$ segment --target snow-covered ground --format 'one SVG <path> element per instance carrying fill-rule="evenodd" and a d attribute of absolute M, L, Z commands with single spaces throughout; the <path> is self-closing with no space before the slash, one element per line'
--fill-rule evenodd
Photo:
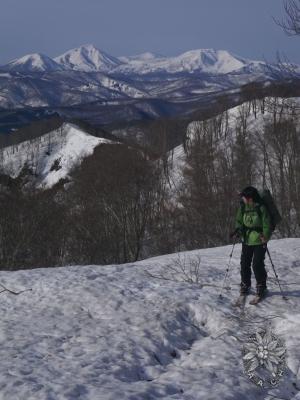
<path fill-rule="evenodd" d="M 236 399 L 243 400 L 283 398 L 297 400 L 300 395 L 300 239 L 283 239 L 270 242 L 269 248 L 288 301 L 282 299 L 268 260 L 266 262 L 269 275 L 269 296 L 256 307 L 246 304 L 244 316 L 230 304 L 238 292 L 240 244 L 234 250 L 229 281 L 231 288 L 224 291 L 224 298 L 221 302 L 218 297 L 232 246 L 157 257 L 132 264 L 103 266 L 75 266 L 12 272 L 0 272 L 0 283 L 15 291 L 31 289 L 16 296 L 6 291 L 1 292 L 0 371 L 0 400 L 57 400 L 62 399 L 117 400 L 172 399 L 183 400 Z M 267 324 L 285 344 L 287 367 L 278 387 L 272 390 L 260 389 L 243 373 L 242 349 L 250 334 Z M 179 266 L 189 268 L 189 263 L 198 262 L 201 256 L 198 284 L 185 282 Z"/>

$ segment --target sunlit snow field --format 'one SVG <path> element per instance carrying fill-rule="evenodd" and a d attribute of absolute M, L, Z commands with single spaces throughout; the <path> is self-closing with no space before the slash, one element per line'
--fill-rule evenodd
<path fill-rule="evenodd" d="M 75 266 L 0 273 L 0 283 L 11 290 L 18 291 L 32 289 L 16 296 L 6 291 L 1 292 L 0 369 L 0 400 L 57 400 L 61 399 L 118 400 L 176 399 L 181 400 L 238 399 L 243 400 L 284 398 L 293 400 L 300 399 L 300 239 L 284 239 L 270 242 L 269 248 L 288 301 L 282 299 L 270 263 L 267 258 L 269 296 L 256 307 L 246 304 L 244 318 L 231 302 L 238 295 L 240 244 L 234 250 L 230 276 L 224 291 L 223 302 L 218 299 L 232 246 L 157 257 L 132 264 L 104 266 Z M 272 390 L 260 389 L 243 373 L 242 350 L 243 344 L 249 335 L 266 324 L 283 340 L 287 350 L 287 368 L 278 387 Z M 184 267 L 190 276 L 189 264 L 200 260 L 200 283 L 187 283 L 180 267 Z"/>

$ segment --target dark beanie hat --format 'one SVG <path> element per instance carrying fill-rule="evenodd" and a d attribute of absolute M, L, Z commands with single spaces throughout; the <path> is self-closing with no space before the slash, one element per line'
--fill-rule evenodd
<path fill-rule="evenodd" d="M 258 192 L 257 189 L 251 186 L 246 186 L 240 193 L 240 195 L 245 197 L 247 198 L 251 198 L 255 201 L 259 201 L 260 197 Z"/>

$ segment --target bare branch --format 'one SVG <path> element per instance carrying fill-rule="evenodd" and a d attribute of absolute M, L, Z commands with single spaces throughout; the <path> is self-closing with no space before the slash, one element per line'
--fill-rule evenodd
<path fill-rule="evenodd" d="M 280 20 L 274 19 L 275 23 L 280 26 L 284 30 L 287 35 L 291 36 L 295 36 L 300 35 L 300 0 L 285 0 L 284 4 L 284 8 L 286 16 L 284 19 Z"/>
<path fill-rule="evenodd" d="M 0 291 L 0 293 L 6 292 L 6 291 L 10 293 L 11 294 L 15 295 L 19 295 L 20 294 L 28 291 L 32 291 L 31 287 L 30 289 L 26 289 L 18 292 L 13 291 L 5 287 L 4 285 L 0 284 L 0 288 L 1 287 L 4 289 Z"/>
<path fill-rule="evenodd" d="M 201 273 L 201 256 L 194 257 L 178 254 L 177 258 L 174 258 L 172 263 L 170 263 L 164 267 L 161 271 L 156 274 L 153 274 L 148 271 L 146 271 L 147 276 L 157 279 L 176 282 L 184 282 L 192 284 L 196 284 L 200 286 L 200 288 L 205 287 L 220 287 L 217 285 L 208 283 L 204 283 L 200 281 Z"/>

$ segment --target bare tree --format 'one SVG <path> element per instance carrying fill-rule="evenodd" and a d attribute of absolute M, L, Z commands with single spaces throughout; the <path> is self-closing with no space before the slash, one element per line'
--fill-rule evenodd
<path fill-rule="evenodd" d="M 233 210 L 234 184 L 232 173 L 232 157 L 225 144 L 228 133 L 228 117 L 227 112 L 223 114 L 207 121 L 198 122 L 194 124 L 190 136 L 190 140 L 186 144 L 187 160 L 184 172 L 185 184 L 182 188 L 182 192 L 180 197 L 180 201 L 183 207 L 184 223 L 182 231 L 185 237 L 185 242 L 188 249 L 200 247 L 206 247 L 225 243 L 229 233 Z"/>
<path fill-rule="evenodd" d="M 65 212 L 64 205 L 56 201 L 55 196 L 56 188 L 49 191 L 25 190 L 22 186 L 22 181 L 26 177 L 19 177 L 16 179 L 9 178 L 6 183 L 6 187 L 1 186 L 0 199 L 0 269 L 7 269 L 11 270 L 18 269 L 38 267 L 58 266 L 63 264 L 64 246 L 64 234 L 67 227 L 65 219 Z"/>
<path fill-rule="evenodd" d="M 233 161 L 233 171 L 234 179 L 238 189 L 247 186 L 255 181 L 256 171 L 255 152 L 252 141 L 251 132 L 249 125 L 249 118 L 252 108 L 251 102 L 246 102 L 238 108 L 238 113 L 235 124 L 235 140 L 232 147 Z"/>
<path fill-rule="evenodd" d="M 285 14 L 286 12 L 286 17 L 282 20 L 281 21 L 275 20 L 276 23 L 283 28 L 286 33 L 290 36 L 300 35 L 300 0 L 285 0 L 284 4 Z"/>
<path fill-rule="evenodd" d="M 272 116 L 269 121 L 265 124 L 263 132 L 260 132 L 260 137 L 258 141 L 264 153 L 264 182 L 271 190 L 281 212 L 283 218 L 278 227 L 280 235 L 289 237 L 295 235 L 299 235 L 300 230 L 300 210 L 299 206 L 300 202 L 299 192 L 300 184 L 300 145 L 299 116 L 295 109 L 299 106 L 291 100 L 282 100 L 267 105 Z"/>
<path fill-rule="evenodd" d="M 298 66 L 291 62 L 285 54 L 277 52 L 277 69 L 272 68 L 272 74 L 276 76 L 277 80 L 272 86 L 272 96 L 284 97 L 299 96 L 299 74 L 297 70 Z M 300 35 L 300 0 L 284 0 L 284 5 L 285 17 L 281 20 L 273 18 L 276 24 L 282 28 L 287 35 L 292 36 L 296 36 Z"/>
<path fill-rule="evenodd" d="M 69 196 L 71 207 L 72 234 L 73 238 L 70 251 L 73 257 L 72 262 L 89 263 L 109 263 L 114 262 L 123 263 L 137 260 L 141 255 L 151 222 L 159 208 L 160 172 L 155 163 L 147 159 L 141 151 L 122 145 L 101 145 L 96 148 L 92 156 L 84 160 L 80 168 L 73 173 L 74 184 Z"/>

